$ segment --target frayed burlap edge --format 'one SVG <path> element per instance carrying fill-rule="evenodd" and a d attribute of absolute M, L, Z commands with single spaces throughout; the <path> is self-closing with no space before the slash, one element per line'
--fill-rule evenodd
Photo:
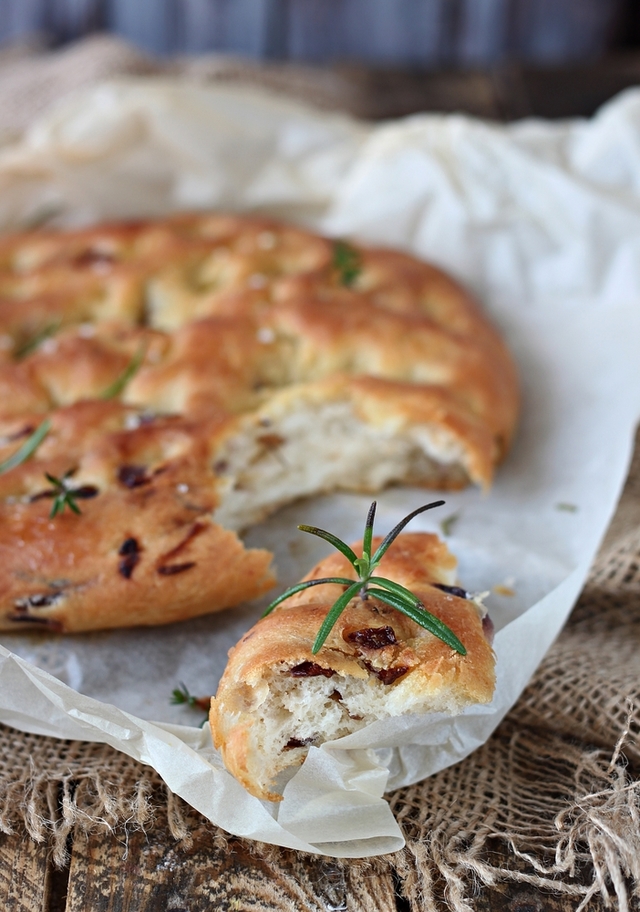
<path fill-rule="evenodd" d="M 408 847 L 392 861 L 412 910 L 439 911 L 443 895 L 454 912 L 474 912 L 473 898 L 480 884 L 491 886 L 514 882 L 577 898 L 576 910 L 585 910 L 594 896 L 599 895 L 606 906 L 628 912 L 630 897 L 640 895 L 640 783 L 634 781 L 622 754 L 624 734 L 610 758 L 600 750 L 588 750 L 557 738 L 549 740 L 543 732 L 520 728 L 511 721 L 496 736 L 502 755 L 496 774 L 509 774 L 510 761 L 522 764 L 522 750 L 530 754 L 529 775 L 547 764 L 554 770 L 554 783 L 539 784 L 534 776 L 523 781 L 521 766 L 519 783 L 511 779 L 502 791 L 511 797 L 501 807 L 475 798 L 479 819 L 465 820 L 456 814 L 456 802 L 451 802 L 449 813 L 438 820 L 405 823 Z M 423 808 L 452 786 L 451 777 L 435 777 L 421 796 Z M 475 761 L 475 765 L 496 760 L 491 746 Z M 514 799 L 522 800 L 525 791 L 531 806 L 508 807 Z M 396 799 L 399 820 L 407 797 L 401 793 Z M 470 794 L 462 797 L 468 811 Z M 548 814 L 543 817 L 540 809 L 546 805 Z"/>
<path fill-rule="evenodd" d="M 606 906 L 629 912 L 630 896 L 640 896 L 640 782 L 635 781 L 623 755 L 627 732 L 623 732 L 611 755 L 522 727 L 512 718 L 472 758 L 416 786 L 393 793 L 391 803 L 408 840 L 405 850 L 378 860 L 376 868 L 394 873 L 413 911 L 438 912 L 444 897 L 454 912 L 473 912 L 478 886 L 515 882 L 576 898 L 576 910 L 584 910 L 595 895 L 601 896 Z M 170 792 L 152 771 L 101 745 L 69 744 L 70 751 L 57 768 L 41 770 L 31 761 L 17 778 L 0 780 L 0 831 L 10 834 L 24 827 L 36 842 L 49 844 L 55 865 L 62 866 L 68 862 L 69 837 L 100 832 L 118 833 L 125 853 L 129 834 L 140 829 L 151 835 L 157 827 L 166 826 L 172 838 L 188 849 L 191 829 L 204 821 L 181 800 Z M 282 862 L 282 849 L 253 843 L 249 850 L 276 865 Z M 212 844 L 237 842 L 209 823 Z M 365 867 L 371 863 L 331 861 L 336 870 L 346 871 L 347 866 Z M 536 782 L 537 797 L 531 805 L 532 782 Z"/>
<path fill-rule="evenodd" d="M 173 837 L 188 845 L 187 805 L 168 789 L 154 770 L 136 763 L 106 745 L 59 741 L 22 733 L 0 726 L 0 741 L 3 761 L 0 765 L 0 832 L 10 835 L 24 828 L 35 842 L 50 844 L 54 864 L 61 866 L 67 864 L 69 837 L 74 832 L 120 831 L 125 834 L 135 830 L 153 828 L 156 818 L 161 815 Z M 11 772 L 2 766 L 12 766 Z"/>

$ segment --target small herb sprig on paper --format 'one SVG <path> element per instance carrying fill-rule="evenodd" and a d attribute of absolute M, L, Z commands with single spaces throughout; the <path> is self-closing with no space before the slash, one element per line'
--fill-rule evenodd
<path fill-rule="evenodd" d="M 196 697 L 190 693 L 188 689 L 184 683 L 180 682 L 179 686 L 172 691 L 171 704 L 176 705 L 187 705 L 193 708 L 198 708 L 208 712 L 211 702 L 211 697 Z"/>
<path fill-rule="evenodd" d="M 200 724 L 201 729 L 208 720 L 208 714 L 212 697 L 196 697 L 190 693 L 188 689 L 184 683 L 180 682 L 180 685 L 172 691 L 172 695 L 170 703 L 174 705 L 185 705 L 191 708 L 200 709 L 206 712 L 207 714 Z"/>
<path fill-rule="evenodd" d="M 342 240 L 338 240 L 334 242 L 333 253 L 333 266 L 337 272 L 340 283 L 345 286 L 350 287 L 352 286 L 360 274 L 362 269 L 360 253 L 354 247 Z"/>
<path fill-rule="evenodd" d="M 322 647 L 340 615 L 354 597 L 358 596 L 363 600 L 373 597 L 399 611 L 436 636 L 461 655 L 466 655 L 466 649 L 450 628 L 428 611 L 420 600 L 409 590 L 396 582 L 374 574 L 382 558 L 392 543 L 411 520 L 425 511 L 443 505 L 445 501 L 438 501 L 419 507 L 399 522 L 383 540 L 372 556 L 371 552 L 376 505 L 374 500 L 368 512 L 363 539 L 363 555 L 359 558 L 349 546 L 336 536 L 319 528 L 305 525 L 297 526 L 300 530 L 317 536 L 329 542 L 348 559 L 358 576 L 357 580 L 339 577 L 308 580 L 289 588 L 269 605 L 263 615 L 265 617 L 284 601 L 295 594 L 313 586 L 330 583 L 344 585 L 346 589 L 329 610 L 318 632 L 311 652 L 316 655 Z"/>
<path fill-rule="evenodd" d="M 41 423 L 14 453 L 0 464 L 0 475 L 5 473 L 27 461 L 35 452 L 51 429 L 51 421 L 47 418 Z"/>

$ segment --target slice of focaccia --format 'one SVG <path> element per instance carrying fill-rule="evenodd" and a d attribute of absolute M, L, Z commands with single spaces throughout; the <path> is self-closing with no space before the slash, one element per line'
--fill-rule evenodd
<path fill-rule="evenodd" d="M 370 596 L 353 598 L 339 618 L 321 650 L 314 655 L 311 648 L 326 613 L 345 588 L 338 584 L 321 584 L 293 595 L 249 630 L 229 654 L 229 661 L 211 705 L 210 722 L 215 746 L 220 750 L 227 768 L 255 797 L 275 801 L 282 799 L 275 782 L 279 774 L 302 763 L 310 746 L 345 736 L 373 721 L 405 714 L 440 712 L 459 714 L 467 705 L 490 702 L 495 687 L 494 656 L 491 644 L 491 624 L 483 608 L 455 583 L 456 560 L 444 544 L 433 534 L 417 533 L 399 536 L 381 560 L 379 573 L 412 591 L 425 607 L 453 631 L 467 650 L 464 656 L 397 610 Z M 338 552 L 319 563 L 305 579 L 354 576 L 350 563 Z M 362 545 L 353 547 L 361 555 Z"/>

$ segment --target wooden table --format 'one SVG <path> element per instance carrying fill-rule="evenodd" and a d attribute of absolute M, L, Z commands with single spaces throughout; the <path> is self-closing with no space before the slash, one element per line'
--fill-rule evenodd
<path fill-rule="evenodd" d="M 301 856 L 289 851 L 255 852 L 249 844 L 230 837 L 224 846 L 215 846 L 214 828 L 193 811 L 192 845 L 176 842 L 166 826 L 154 827 L 152 839 L 143 832 L 132 832 L 124 843 L 122 833 L 99 832 L 69 840 L 70 864 L 59 870 L 51 863 L 49 846 L 35 844 L 23 833 L 0 837 L 0 912 L 172 912 L 275 910 L 290 912 L 409 912 L 409 906 L 390 875 L 369 870 L 365 875 L 347 866 L 346 875 L 330 859 Z M 515 65 L 484 72 L 430 73 L 351 69 L 341 71 L 357 85 L 362 115 L 375 118 L 403 115 L 423 110 L 464 111 L 478 116 L 504 120 L 531 115 L 551 117 L 591 114 L 599 105 L 625 87 L 640 82 L 640 55 L 621 56 L 590 67 L 563 68 L 543 71 Z M 519 884 L 480 889 L 475 901 L 476 912 L 570 912 L 580 904 L 576 898 L 562 898 Z M 589 907 L 590 911 L 604 908 L 597 899 Z"/>
<path fill-rule="evenodd" d="M 230 837 L 224 847 L 215 844 L 213 827 L 194 814 L 191 846 L 176 841 L 166 828 L 154 827 L 152 840 L 143 831 L 131 834 L 125 844 L 122 834 L 102 833 L 76 839 L 70 847 L 70 865 L 58 870 L 51 863 L 47 846 L 35 844 L 23 834 L 0 838 L 0 908 L 5 912 L 204 912 L 404 912 L 411 910 L 391 875 L 346 867 L 346 874 L 330 858 L 303 856 L 287 850 L 272 850 L 266 857 L 243 841 Z M 474 912 L 573 912 L 579 904 L 579 899 L 562 897 L 518 883 L 480 889 L 474 900 Z M 605 912 L 602 903 L 596 898 L 589 907 L 589 912 Z"/>

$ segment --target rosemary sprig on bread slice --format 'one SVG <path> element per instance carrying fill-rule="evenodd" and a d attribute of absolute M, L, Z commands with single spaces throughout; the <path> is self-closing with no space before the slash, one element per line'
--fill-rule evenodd
<path fill-rule="evenodd" d="M 211 704 L 210 721 L 215 746 L 220 750 L 227 769 L 257 798 L 280 801 L 284 777 L 302 763 L 311 748 L 341 738 L 373 722 L 407 714 L 443 713 L 454 716 L 470 705 L 490 702 L 495 685 L 494 658 L 490 640 L 490 626 L 483 607 L 458 585 L 455 573 L 456 559 L 435 534 L 402 532 L 412 517 L 435 505 L 430 504 L 411 513 L 385 538 L 373 538 L 374 504 L 370 510 L 362 542 L 350 545 L 315 527 L 301 527 L 333 543 L 337 550 L 319 563 L 303 581 L 281 596 L 230 652 L 228 664 Z"/>
<path fill-rule="evenodd" d="M 336 600 L 329 610 L 316 637 L 311 651 L 314 655 L 319 652 L 340 615 L 355 595 L 365 601 L 371 596 L 403 613 L 462 655 L 466 655 L 466 649 L 454 633 L 434 615 L 427 611 L 423 603 L 408 589 L 396 582 L 374 574 L 388 548 L 412 519 L 428 510 L 444 505 L 444 501 L 440 500 L 419 507 L 406 516 L 388 533 L 372 556 L 371 551 L 375 516 L 377 505 L 376 500 L 372 503 L 367 516 L 363 538 L 362 557 L 358 557 L 348 545 L 332 533 L 307 525 L 298 525 L 300 530 L 317 536 L 327 541 L 346 557 L 358 575 L 357 580 L 337 577 L 304 581 L 288 589 L 270 604 L 262 616 L 265 617 L 284 601 L 307 588 L 326 583 L 343 585 L 346 589 Z"/>

